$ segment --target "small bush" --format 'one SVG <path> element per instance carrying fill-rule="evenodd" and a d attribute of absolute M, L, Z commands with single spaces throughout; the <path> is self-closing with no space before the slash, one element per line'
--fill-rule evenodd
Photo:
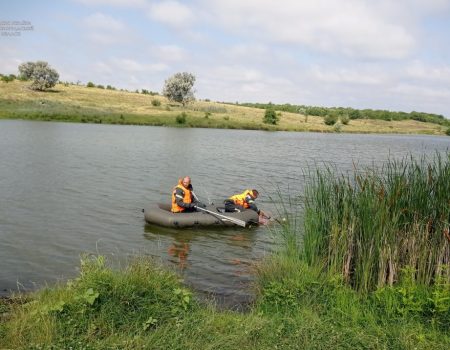
<path fill-rule="evenodd" d="M 334 132 L 339 133 L 342 131 L 342 124 L 339 122 L 338 122 L 334 125 L 333 130 Z"/>
<path fill-rule="evenodd" d="M 446 135 L 450 136 L 450 129 L 449 127 L 446 131 Z"/>
<path fill-rule="evenodd" d="M 94 83 L 89 81 L 86 86 L 90 88 L 95 87 L 95 84 Z"/>
<path fill-rule="evenodd" d="M 263 118 L 263 123 L 267 124 L 276 125 L 279 120 L 279 117 L 273 109 L 266 109 L 265 114 Z"/>
<path fill-rule="evenodd" d="M 179 124 L 185 124 L 187 120 L 187 114 L 184 112 L 182 112 L 182 113 L 176 116 L 176 123 Z"/>
<path fill-rule="evenodd" d="M 325 115 L 324 122 L 327 125 L 333 125 L 338 121 L 338 117 L 337 116 L 333 114 L 330 114 L 326 116 Z"/>
<path fill-rule="evenodd" d="M 1 77 L 1 81 L 5 82 L 7 83 L 12 81 L 15 80 L 16 77 L 12 74 L 8 75 L 9 76 L 5 75 L 2 75 Z"/>
<path fill-rule="evenodd" d="M 104 89 L 106 88 L 102 85 L 100 84 L 96 86 L 96 87 L 100 89 Z"/>
<path fill-rule="evenodd" d="M 106 88 L 108 90 L 116 90 L 116 88 L 110 85 L 107 85 Z"/>
<path fill-rule="evenodd" d="M 160 106 L 161 105 L 161 101 L 157 100 L 158 99 L 153 99 L 151 102 L 152 105 L 156 107 Z"/>
<path fill-rule="evenodd" d="M 210 119 L 208 118 L 212 115 L 211 112 L 205 112 L 204 118 L 206 119 Z"/>
<path fill-rule="evenodd" d="M 342 115 L 340 119 L 342 124 L 344 125 L 348 125 L 350 121 L 350 119 L 348 115 Z"/>

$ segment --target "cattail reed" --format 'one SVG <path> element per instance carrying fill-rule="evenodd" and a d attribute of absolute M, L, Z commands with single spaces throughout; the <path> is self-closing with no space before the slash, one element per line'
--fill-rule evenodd
<path fill-rule="evenodd" d="M 336 175 L 330 168 L 313 173 L 311 185 L 307 187 L 305 195 L 305 230 L 303 239 L 304 247 L 303 251 L 309 264 L 322 266 L 324 270 L 334 274 L 342 274 L 345 280 L 358 291 L 367 291 L 395 283 L 399 279 L 400 271 L 409 267 L 414 273 L 413 279 L 420 284 L 431 285 L 439 278 L 450 282 L 450 238 L 449 230 L 450 212 L 450 152 L 444 155 L 436 154 L 430 161 L 424 157 L 417 159 L 410 157 L 400 160 L 388 160 L 382 167 L 359 170 L 355 169 L 354 175 Z"/>

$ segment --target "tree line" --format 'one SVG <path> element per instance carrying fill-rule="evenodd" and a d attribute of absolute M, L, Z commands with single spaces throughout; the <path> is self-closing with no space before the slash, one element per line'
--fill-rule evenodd
<path fill-rule="evenodd" d="M 299 105 L 287 104 L 276 104 L 268 102 L 270 103 L 236 103 L 242 106 L 264 109 L 271 109 L 285 112 L 296 113 L 307 116 L 331 117 L 336 119 L 341 118 L 348 118 L 352 120 L 357 119 L 374 119 L 390 121 L 413 120 L 432 123 L 442 125 L 450 126 L 450 121 L 443 116 L 444 115 L 413 111 L 409 113 L 385 110 L 361 109 L 356 109 L 348 107 L 326 107 Z"/>

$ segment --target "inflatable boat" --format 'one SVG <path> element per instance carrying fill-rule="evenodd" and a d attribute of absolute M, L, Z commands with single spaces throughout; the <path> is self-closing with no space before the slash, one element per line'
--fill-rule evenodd
<path fill-rule="evenodd" d="M 253 210 L 247 209 L 241 212 L 224 212 L 224 208 L 212 204 L 203 209 L 199 208 L 202 211 L 183 213 L 172 213 L 170 204 L 155 203 L 150 205 L 145 209 L 143 210 L 146 222 L 167 227 L 178 227 L 211 226 L 233 226 L 237 225 L 242 226 L 258 225 L 259 218 L 258 214 Z"/>

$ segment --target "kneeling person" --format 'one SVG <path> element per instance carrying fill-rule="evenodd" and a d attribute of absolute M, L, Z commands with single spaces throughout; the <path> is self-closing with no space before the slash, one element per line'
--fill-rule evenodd
<path fill-rule="evenodd" d="M 225 212 L 240 212 L 246 209 L 251 209 L 255 211 L 259 214 L 261 214 L 261 212 L 257 207 L 255 203 L 255 199 L 258 198 L 259 192 L 254 189 L 250 190 L 246 189 L 243 193 L 234 195 L 230 197 L 224 201 L 225 207 Z"/>
<path fill-rule="evenodd" d="M 192 212 L 196 211 L 196 207 L 206 207 L 203 203 L 199 202 L 194 193 L 190 177 L 187 176 L 179 180 L 178 185 L 174 187 L 172 194 L 172 205 L 171 210 L 173 213 Z"/>

